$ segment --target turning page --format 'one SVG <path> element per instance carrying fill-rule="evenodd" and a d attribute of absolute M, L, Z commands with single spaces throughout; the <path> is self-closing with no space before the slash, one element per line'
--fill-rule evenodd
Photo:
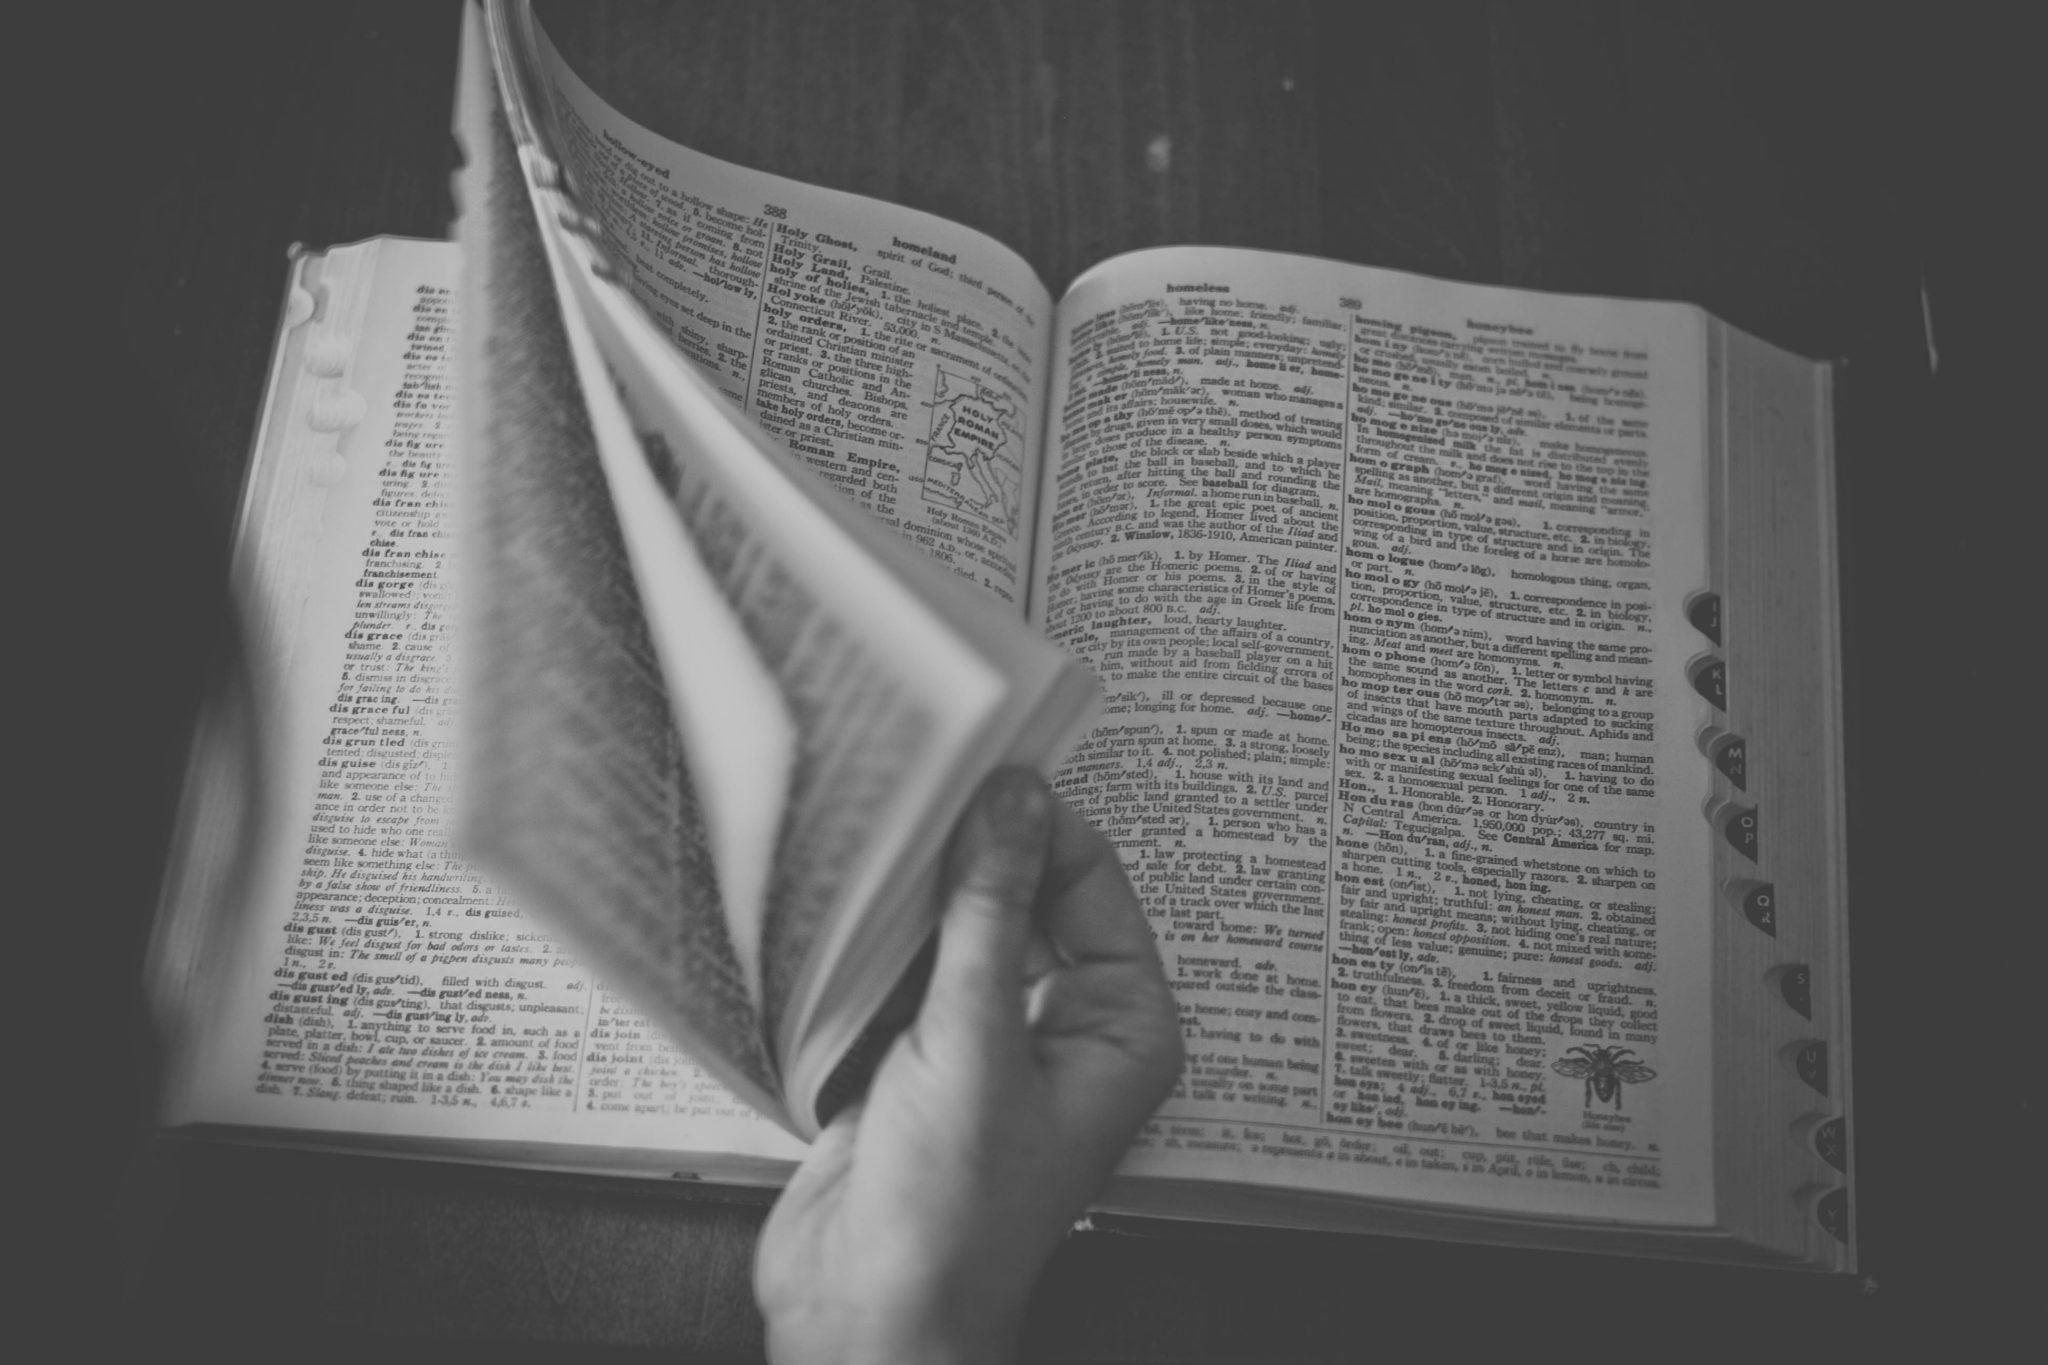
<path fill-rule="evenodd" d="M 1022 612 L 1034 506 L 1042 385 L 1050 344 L 1051 300 L 1026 261 L 991 238 L 932 215 L 747 169 L 697 153 L 635 124 L 598 96 L 569 66 L 536 21 L 530 31 L 574 186 L 599 221 L 608 253 L 626 271 L 633 294 L 668 337 L 749 417 L 904 538 Z"/>
<path fill-rule="evenodd" d="M 1109 696 L 1102 724 L 1065 769 L 1059 790 L 1116 839 L 1154 923 L 1184 1017 L 1190 1060 L 1185 1079 L 1123 1169 L 1548 1214 L 1703 1224 L 1711 1219 L 1708 870 L 1682 596 L 1704 582 L 1705 411 L 1702 315 L 1679 306 L 1547 297 L 1261 253 L 1168 248 L 1120 258 L 1083 275 L 1060 305 L 1033 615 L 1095 668 Z"/>
<path fill-rule="evenodd" d="M 688 1043 L 719 1055 L 721 1021 L 752 1014 L 797 1129 L 816 1127 L 810 1103 L 934 926 L 928 882 L 951 824 L 983 774 L 1003 760 L 1052 765 L 1074 739 L 1095 699 L 1092 678 L 1025 624 L 1014 606 L 1023 539 L 1001 585 L 1014 604 L 1007 613 L 955 558 L 950 571 L 855 503 L 745 415 L 676 344 L 668 321 L 647 310 L 621 258 L 643 221 L 603 199 L 580 168 L 588 152 L 542 102 L 515 6 L 494 8 L 492 40 L 506 118 L 465 119 L 465 139 L 494 189 L 506 171 L 524 184 L 529 210 L 477 218 L 495 242 L 503 225 L 508 281 L 543 269 L 559 304 L 530 311 L 560 318 L 591 429 L 533 439 L 534 420 L 499 420 L 520 402 L 475 388 L 488 430 L 473 438 L 481 506 L 520 510 L 480 542 L 478 658 L 492 661 L 477 679 L 508 702 L 479 732 L 476 797 L 465 820 L 482 858 L 572 932 L 622 982 L 645 974 L 637 994 Z M 701 775 L 690 692 L 673 684 L 704 651 L 716 649 L 684 602 L 664 606 L 682 569 L 700 565 L 741 629 L 794 723 L 795 758 L 761 915 L 725 917 L 756 926 L 759 991 L 755 1009 L 720 1008 L 699 1028 L 701 991 L 673 991 L 690 964 L 658 965 L 676 950 L 670 920 L 716 926 L 702 910 L 733 885 L 724 868 L 673 898 L 621 899 L 588 891 L 567 854 L 605 845 L 605 830 L 547 852 L 597 799 L 546 816 L 555 797 L 520 764 L 530 745 L 505 740 L 526 716 L 546 735 L 607 723 L 555 691 L 596 648 L 563 651 L 558 667 L 528 668 L 549 625 L 521 620 L 533 595 L 500 573 L 524 562 L 494 547 L 524 526 L 531 559 L 565 581 L 590 579 L 587 544 L 610 543 L 600 517 L 572 517 L 577 533 L 557 534 L 542 485 L 570 463 L 569 446 L 594 452 L 633 572 L 616 592 L 592 580 L 575 595 L 595 612 L 637 594 L 673 697 L 691 769 Z M 499 288 L 475 287 L 477 374 L 525 350 L 536 318 L 500 307 Z M 963 392 L 933 418 L 947 442 L 986 437 L 974 467 L 989 473 L 988 453 L 1023 399 L 998 413 Z M 747 977 L 747 954 L 720 953 L 692 928 L 688 959 L 734 957 L 732 978 Z M 724 798 L 702 781 L 695 804 L 715 837 Z M 553 383 L 544 365 L 513 375 L 520 395 Z M 659 828 L 620 832 L 635 852 L 664 844 Z M 1023 519 L 1022 485 L 984 510 Z M 859 317 L 840 308 L 835 326 L 852 340 L 866 332 Z M 785 311 L 766 295 L 756 325 Z M 721 707 L 708 715 L 714 729 L 732 720 Z M 765 1088 L 731 1076 L 743 1096 Z"/>

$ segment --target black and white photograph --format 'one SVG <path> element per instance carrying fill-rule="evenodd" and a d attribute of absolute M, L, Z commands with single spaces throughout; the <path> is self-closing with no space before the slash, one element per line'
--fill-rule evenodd
<path fill-rule="evenodd" d="M 51 9 L 18 29 L 17 347 L 22 783 L 16 1176 L 29 1192 L 24 1359 L 1312 1362 L 1600 1351 L 1654 1360 L 2023 1355 L 2024 1235 L 2041 1210 L 2031 1131 L 2034 726 L 2026 718 L 2038 459 L 2040 111 L 2014 16 L 1924 6 L 1164 0 L 369 0 Z"/>

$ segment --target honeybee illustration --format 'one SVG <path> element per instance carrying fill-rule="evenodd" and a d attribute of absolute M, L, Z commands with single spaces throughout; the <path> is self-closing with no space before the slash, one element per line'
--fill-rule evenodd
<path fill-rule="evenodd" d="M 1633 1049 L 1625 1047 L 1593 1046 L 1580 1045 L 1568 1049 L 1566 1055 L 1553 1063 L 1553 1069 L 1564 1076 L 1584 1080 L 1586 1089 L 1585 1106 L 1592 1107 L 1596 1098 L 1601 1101 L 1612 1100 L 1615 1110 L 1621 1110 L 1624 1083 L 1637 1084 L 1653 1080 L 1657 1073 L 1634 1059 Z"/>

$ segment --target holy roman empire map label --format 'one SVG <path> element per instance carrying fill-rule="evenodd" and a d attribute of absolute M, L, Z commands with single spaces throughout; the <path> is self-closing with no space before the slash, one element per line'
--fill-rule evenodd
<path fill-rule="evenodd" d="M 1014 535 L 1021 513 L 1023 424 L 1016 402 L 972 377 L 937 367 L 923 486 L 924 500 L 980 516 Z"/>

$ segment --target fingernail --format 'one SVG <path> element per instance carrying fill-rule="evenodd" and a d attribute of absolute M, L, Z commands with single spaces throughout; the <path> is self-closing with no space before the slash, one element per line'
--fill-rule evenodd
<path fill-rule="evenodd" d="M 1019 839 L 1036 836 L 1047 820 L 1049 804 L 1045 787 L 1037 775 L 1028 769 L 1017 767 L 998 769 L 984 785 L 983 804 L 987 819 L 995 832 Z"/>

